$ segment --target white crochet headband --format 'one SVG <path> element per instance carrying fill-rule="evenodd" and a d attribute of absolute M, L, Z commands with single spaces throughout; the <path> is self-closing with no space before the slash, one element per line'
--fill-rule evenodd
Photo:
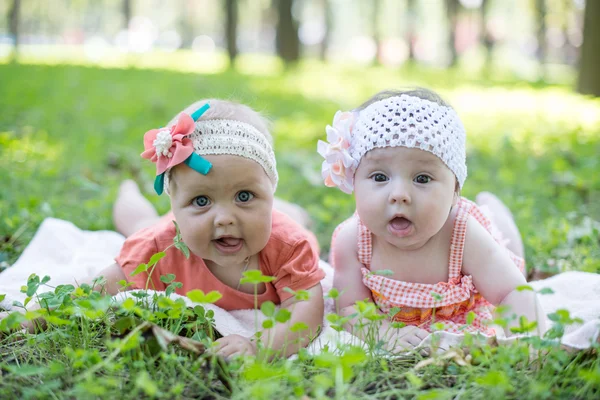
<path fill-rule="evenodd" d="M 176 123 L 168 128 L 156 129 L 146 132 L 144 139 L 145 150 L 141 156 L 157 163 L 157 174 L 154 186 L 157 193 L 161 194 L 164 190 L 168 192 L 170 171 L 174 166 L 184 163 L 198 172 L 205 175 L 210 171 L 213 165 L 201 156 L 206 155 L 234 155 L 244 157 L 258 163 L 263 168 L 273 185 L 274 193 L 278 182 L 278 177 L 274 152 L 267 138 L 252 125 L 238 121 L 221 119 L 213 120 L 198 120 L 209 107 L 207 104 L 191 115 L 181 113 Z"/>
<path fill-rule="evenodd" d="M 354 174 L 363 156 L 373 148 L 398 147 L 415 148 L 430 152 L 440 158 L 454 174 L 461 189 L 467 176 L 465 144 L 466 132 L 456 112 L 451 108 L 420 98 L 403 94 L 399 96 L 390 97 L 371 104 L 358 113 L 337 111 L 332 126 L 326 126 L 327 142 L 319 141 L 317 150 L 325 159 L 322 166 L 322 173 L 326 186 L 337 186 L 346 193 L 352 193 L 354 184 Z"/>
<path fill-rule="evenodd" d="M 234 120 L 200 120 L 195 123 L 196 128 L 192 134 L 188 136 L 192 141 L 195 153 L 200 156 L 209 155 L 234 155 L 244 157 L 258 163 L 263 168 L 273 185 L 273 192 L 275 192 L 278 181 L 278 177 L 274 152 L 266 137 L 253 126 L 249 124 Z M 166 174 L 165 179 L 165 190 L 168 192 L 170 174 Z"/>

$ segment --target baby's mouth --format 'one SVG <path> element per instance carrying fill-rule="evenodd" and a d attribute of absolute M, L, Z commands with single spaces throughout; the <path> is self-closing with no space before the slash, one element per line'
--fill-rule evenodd
<path fill-rule="evenodd" d="M 233 247 L 237 246 L 243 240 L 238 238 L 230 237 L 223 237 L 215 240 L 215 241 L 224 246 L 228 246 Z"/>
<path fill-rule="evenodd" d="M 404 217 L 394 217 L 389 223 L 388 230 L 393 234 L 397 236 L 404 236 L 410 233 L 411 228 L 413 224 L 410 220 Z"/>
<path fill-rule="evenodd" d="M 230 237 L 221 237 L 214 240 L 213 241 L 216 248 L 222 253 L 231 254 L 236 253 L 243 248 L 244 240 L 240 238 Z"/>

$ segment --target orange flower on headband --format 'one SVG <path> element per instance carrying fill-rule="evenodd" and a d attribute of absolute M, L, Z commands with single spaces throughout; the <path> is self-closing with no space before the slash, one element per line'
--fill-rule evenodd
<path fill-rule="evenodd" d="M 156 176 L 163 174 L 166 170 L 183 162 L 191 156 L 194 151 L 193 143 L 187 136 L 194 132 L 195 126 L 194 120 L 187 114 L 181 113 L 176 124 L 169 128 L 153 129 L 146 132 L 144 136 L 144 145 L 145 151 L 140 155 L 144 158 L 156 163 L 157 170 Z"/>

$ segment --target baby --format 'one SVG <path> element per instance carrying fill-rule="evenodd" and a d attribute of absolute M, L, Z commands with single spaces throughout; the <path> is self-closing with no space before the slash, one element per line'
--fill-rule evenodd
<path fill-rule="evenodd" d="M 522 241 L 509 211 L 496 197 L 488 193 L 478 195 L 478 201 L 487 205 L 483 209 L 459 195 L 467 175 L 465 147 L 466 134 L 458 115 L 436 94 L 428 90 L 419 89 L 405 92 L 382 92 L 352 112 L 337 112 L 332 126 L 327 127 L 327 143 L 319 141 L 318 151 L 325 159 L 322 170 L 326 186 L 338 186 L 346 194 L 355 191 L 356 213 L 334 231 L 331 248 L 331 262 L 335 269 L 334 286 L 342 292 L 338 302 L 342 315 L 352 317 L 346 327 L 360 336 L 366 334 L 357 323 L 355 302 L 366 299 L 374 301 L 382 312 L 390 315 L 380 329 L 380 337 L 396 349 L 415 347 L 434 329 L 433 323 L 443 323 L 443 329 L 452 332 L 480 332 L 490 335 L 495 333 L 491 325 L 493 305 L 506 305 L 518 316 L 538 321 L 538 332 L 544 332 L 543 317 L 534 291 L 517 291 L 518 286 L 525 285 Z M 499 223 L 495 224 L 481 211 L 488 208 Z M 505 329 L 510 335 L 510 327 L 519 325 L 519 318 L 514 318 Z M 392 322 L 402 322 L 405 327 L 390 330 Z"/>
<path fill-rule="evenodd" d="M 172 273 L 183 286 L 175 291 L 183 296 L 191 290 L 218 291 L 223 295 L 215 304 L 226 310 L 250 309 L 269 301 L 289 310 L 291 315 L 289 322 L 261 331 L 262 341 L 272 350 L 284 356 L 289 356 L 308 344 L 311 337 L 316 335 L 323 320 L 323 296 L 320 282 L 325 274 L 319 267 L 318 245 L 314 236 L 289 216 L 274 209 L 273 205 L 278 179 L 275 157 L 266 123 L 258 113 L 243 105 L 221 100 L 203 100 L 189 106 L 164 128 L 149 130 L 144 136 L 144 151 L 141 156 L 156 164 L 155 190 L 160 194 L 165 191 L 169 194 L 172 212 L 160 219 L 153 208 L 140 194 L 132 196 L 132 189 L 118 200 L 115 209 L 116 227 L 128 236 L 115 262 L 97 275 L 106 278 L 105 290 L 113 296 L 123 289 L 119 282 L 126 279 L 130 284 L 126 289 L 146 289 L 165 290 L 167 285 L 160 278 Z M 228 357 L 244 354 L 256 354 L 258 344 L 249 338 L 233 334 L 217 340 L 216 353 Z M 271 282 L 255 284 L 239 282 L 246 272 L 253 270 L 274 278 Z M 148 262 L 153 255 L 165 251 L 165 255 L 153 269 L 131 276 L 139 265 Z M 189 249 L 189 258 L 172 244 L 177 233 L 173 219 L 177 222 L 182 240 Z M 309 327 L 305 331 L 290 332 L 289 327 L 301 321 Z M 300 301 L 286 288 L 296 292 L 308 291 L 309 300 Z M 96 277 L 91 277 L 84 282 L 92 283 Z"/>

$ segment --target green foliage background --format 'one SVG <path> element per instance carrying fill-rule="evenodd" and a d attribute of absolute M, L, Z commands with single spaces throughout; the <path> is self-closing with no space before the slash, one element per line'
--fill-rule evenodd
<path fill-rule="evenodd" d="M 524 237 L 529 268 L 549 273 L 573 269 L 600 273 L 600 101 L 573 94 L 568 86 L 518 82 L 509 75 L 492 73 L 486 77 L 463 70 L 438 71 L 408 66 L 398 71 L 379 68 L 359 69 L 308 62 L 278 75 L 263 64 L 222 73 L 192 73 L 194 64 L 177 54 L 180 71 L 144 68 L 101 68 L 82 65 L 0 65 L 0 264 L 14 263 L 46 216 L 68 220 L 84 229 L 114 229 L 110 212 L 120 181 L 134 177 L 161 213 L 169 210 L 168 197 L 158 197 L 152 192 L 153 165 L 140 158 L 143 132 L 162 125 L 190 103 L 201 98 L 219 97 L 241 101 L 272 119 L 280 177 L 278 196 L 307 208 L 326 257 L 333 228 L 353 212 L 353 197 L 322 185 L 316 143 L 337 110 L 354 108 L 380 89 L 422 85 L 438 91 L 458 110 L 467 128 L 469 174 L 463 194 L 471 199 L 481 190 L 494 191 L 512 210 Z M 534 358 L 527 343 L 506 347 L 471 349 L 472 363 L 465 367 L 451 360 L 418 368 L 420 355 L 394 360 L 369 357 L 355 349 L 339 357 L 326 352 L 312 359 L 301 355 L 299 361 L 254 362 L 229 364 L 226 371 L 235 378 L 231 394 L 214 385 L 216 367 L 174 349 L 148 356 L 147 338 L 128 341 L 113 338 L 109 328 L 114 312 L 86 318 L 70 315 L 75 309 L 58 315 L 69 319 L 40 334 L 4 336 L 0 342 L 0 392 L 4 397 L 35 398 L 151 397 L 216 398 L 230 394 L 234 398 L 285 398 L 298 397 L 389 398 L 400 395 L 420 399 L 467 398 L 591 398 L 600 386 L 597 348 L 571 355 L 542 340 L 543 358 Z M 78 287 L 74 301 L 94 315 L 108 306 L 108 299 L 98 299 Z"/>
<path fill-rule="evenodd" d="M 66 219 L 85 229 L 112 229 L 111 209 L 119 182 L 132 176 L 142 184 L 149 199 L 163 212 L 168 211 L 168 198 L 154 195 L 151 188 L 153 166 L 138 157 L 144 131 L 164 124 L 187 104 L 202 98 L 224 98 L 244 102 L 272 119 L 281 180 L 277 195 L 308 209 L 326 258 L 331 234 L 336 225 L 353 212 L 353 198 L 321 184 L 316 141 L 325 137 L 324 129 L 338 109 L 354 108 L 380 89 L 424 86 L 439 91 L 460 113 L 468 132 L 468 178 L 462 195 L 472 198 L 481 190 L 494 191 L 513 211 L 524 238 L 529 266 L 550 271 L 573 269 L 600 272 L 598 233 L 600 211 L 600 101 L 573 94 L 569 87 L 519 83 L 501 76 L 483 78 L 457 70 L 443 71 L 407 67 L 397 72 L 383 68 L 355 69 L 306 62 L 300 67 L 281 74 L 260 74 L 260 66 L 248 73 L 230 72 L 208 74 L 132 68 L 114 69 L 67 65 L 0 65 L 0 170 L 3 185 L 0 194 L 0 261 L 14 262 L 46 215 Z"/>

